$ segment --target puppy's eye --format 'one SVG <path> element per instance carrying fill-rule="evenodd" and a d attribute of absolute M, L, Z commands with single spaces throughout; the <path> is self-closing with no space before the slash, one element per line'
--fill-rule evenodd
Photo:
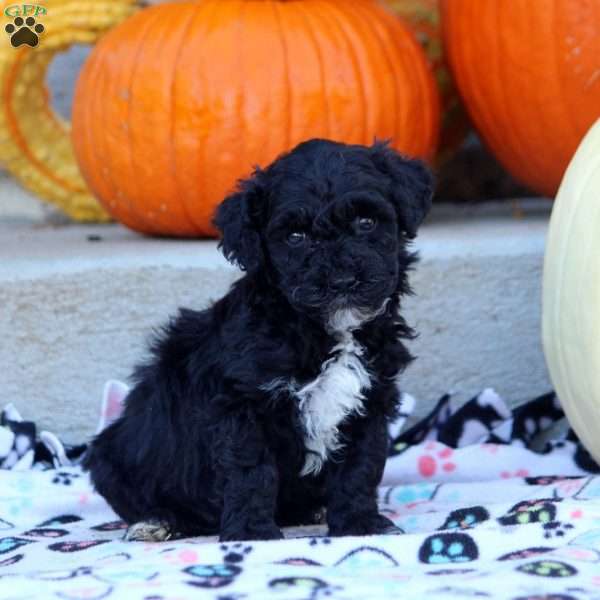
<path fill-rule="evenodd" d="M 287 241 L 289 245 L 293 246 L 297 246 L 302 245 L 305 241 L 307 236 L 305 232 L 298 231 L 294 231 L 289 233 L 287 237 Z"/>
<path fill-rule="evenodd" d="M 361 232 L 369 232 L 375 229 L 377 223 L 376 219 L 368 217 L 357 217 L 356 221 L 357 229 Z"/>

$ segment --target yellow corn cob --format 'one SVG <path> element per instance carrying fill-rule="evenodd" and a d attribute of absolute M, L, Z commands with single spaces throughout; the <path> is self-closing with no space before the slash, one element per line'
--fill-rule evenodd
<path fill-rule="evenodd" d="M 45 200 L 58 206 L 74 219 L 82 221 L 105 221 L 109 218 L 92 195 L 81 175 L 74 156 L 70 136 L 70 123 L 56 115 L 50 105 L 50 95 L 46 85 L 46 71 L 54 56 L 74 44 L 93 44 L 107 30 L 113 27 L 138 9 L 142 3 L 137 0 L 42 0 L 30 3 L 45 7 L 48 12 L 36 19 L 46 27 L 37 47 L 22 46 L 16 50 L 10 43 L 3 27 L 12 20 L 4 14 L 5 8 L 19 3 L 12 0 L 0 0 L 1 33 L 6 39 L 0 39 L 0 164 L 27 188 Z"/>

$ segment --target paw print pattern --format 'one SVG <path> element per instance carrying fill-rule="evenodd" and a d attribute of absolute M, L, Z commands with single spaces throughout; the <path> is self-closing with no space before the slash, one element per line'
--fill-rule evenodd
<path fill-rule="evenodd" d="M 556 537 L 564 537 L 567 532 L 575 527 L 569 523 L 564 523 L 555 520 L 556 512 L 555 501 L 541 499 L 521 502 L 511 508 L 509 512 L 498 520 L 501 525 L 521 525 L 533 523 L 540 523 L 543 530 L 544 538 L 548 539 Z"/>
<path fill-rule="evenodd" d="M 218 565 L 204 565 L 200 564 L 187 567 L 182 571 L 196 578 L 187 582 L 190 586 L 205 588 L 218 588 L 226 586 L 232 583 L 238 575 L 242 572 L 242 568 L 234 564 L 227 563 Z"/>
<path fill-rule="evenodd" d="M 312 546 L 317 546 L 315 545 L 321 544 L 326 545 L 331 544 L 331 539 L 327 537 L 311 537 L 309 540 L 309 545 Z"/>
<path fill-rule="evenodd" d="M 23 45 L 27 45 L 35 49 L 39 42 L 39 36 L 44 33 L 45 27 L 40 23 L 36 23 L 35 18 L 30 16 L 25 19 L 19 16 L 14 19 L 13 23 L 10 23 L 5 26 L 6 33 L 10 36 L 10 40 L 13 47 L 17 48 Z"/>
<path fill-rule="evenodd" d="M 567 523 L 563 523 L 559 521 L 553 521 L 543 524 L 544 536 L 547 539 L 555 537 L 563 537 L 567 531 L 574 528 L 574 525 Z"/>
<path fill-rule="evenodd" d="M 222 564 L 206 565 L 199 564 L 191 565 L 182 570 L 196 579 L 187 582 L 187 584 L 195 587 L 206 588 L 220 588 L 231 584 L 243 570 L 239 564 L 243 562 L 246 557 L 252 550 L 252 546 L 239 543 L 233 544 L 224 544 L 219 547 L 224 554 Z"/>
<path fill-rule="evenodd" d="M 232 545 L 225 544 L 221 545 L 221 551 L 225 553 L 223 559 L 225 563 L 230 564 L 235 563 L 239 563 L 243 562 L 245 558 L 252 550 L 252 546 L 248 545 L 247 546 L 241 543 L 236 543 Z"/>
<path fill-rule="evenodd" d="M 419 550 L 418 558 L 420 562 L 430 564 L 437 564 L 467 562 L 478 559 L 478 549 L 475 543 L 471 537 L 463 533 L 441 533 L 429 537 L 425 540 Z"/>
<path fill-rule="evenodd" d="M 541 560 L 529 563 L 520 566 L 516 570 L 520 572 L 541 577 L 560 578 L 573 576 L 577 574 L 577 569 L 566 563 L 558 561 L 548 560 Z"/>
<path fill-rule="evenodd" d="M 490 516 L 488 512 L 484 507 L 479 506 L 475 506 L 453 511 L 449 514 L 444 524 L 439 528 L 440 530 L 453 529 L 469 529 L 489 519 Z"/>
<path fill-rule="evenodd" d="M 456 464 L 451 459 L 454 452 L 452 448 L 442 446 L 436 443 L 430 443 L 425 445 L 425 450 L 432 452 L 419 456 L 417 464 L 418 470 L 422 477 L 427 478 L 433 477 L 440 469 L 447 473 L 453 472 L 456 468 Z M 442 449 L 435 450 L 438 446 Z"/>
<path fill-rule="evenodd" d="M 73 481 L 80 476 L 80 474 L 61 471 L 58 471 L 53 478 L 52 481 L 53 484 L 61 485 L 71 485 Z"/>
<path fill-rule="evenodd" d="M 554 521 L 556 514 L 556 508 L 552 499 L 541 499 L 521 502 L 515 505 L 503 516 L 497 520 L 502 525 L 521 525 L 533 523 L 549 523 Z"/>

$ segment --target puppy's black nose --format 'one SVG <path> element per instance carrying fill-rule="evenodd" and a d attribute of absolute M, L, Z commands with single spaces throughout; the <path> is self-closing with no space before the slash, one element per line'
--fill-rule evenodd
<path fill-rule="evenodd" d="M 331 288 L 335 291 L 340 292 L 347 291 L 354 287 L 357 279 L 353 276 L 339 276 L 333 278 L 330 283 Z"/>

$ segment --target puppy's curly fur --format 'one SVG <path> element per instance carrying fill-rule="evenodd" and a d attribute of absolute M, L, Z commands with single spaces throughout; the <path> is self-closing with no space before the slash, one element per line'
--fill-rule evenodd
<path fill-rule="evenodd" d="M 377 512 L 376 491 L 387 455 L 387 421 L 395 414 L 398 400 L 397 377 L 412 358 L 401 341 L 414 335 L 398 312 L 401 295 L 408 293 L 407 272 L 415 258 L 406 247 L 430 207 L 432 184 L 430 173 L 420 162 L 404 158 L 383 143 L 368 147 L 311 139 L 241 183 L 237 192 L 223 200 L 214 221 L 223 234 L 221 250 L 246 273 L 224 297 L 205 311 L 181 310 L 153 345 L 151 361 L 135 370 L 135 384 L 127 399 L 123 415 L 94 440 L 85 462 L 97 489 L 128 524 L 151 523 L 152 529 L 187 535 L 219 534 L 222 540 L 269 539 L 282 537 L 279 526 L 308 523 L 325 506 L 330 535 L 371 534 L 393 530 L 393 524 Z"/>

